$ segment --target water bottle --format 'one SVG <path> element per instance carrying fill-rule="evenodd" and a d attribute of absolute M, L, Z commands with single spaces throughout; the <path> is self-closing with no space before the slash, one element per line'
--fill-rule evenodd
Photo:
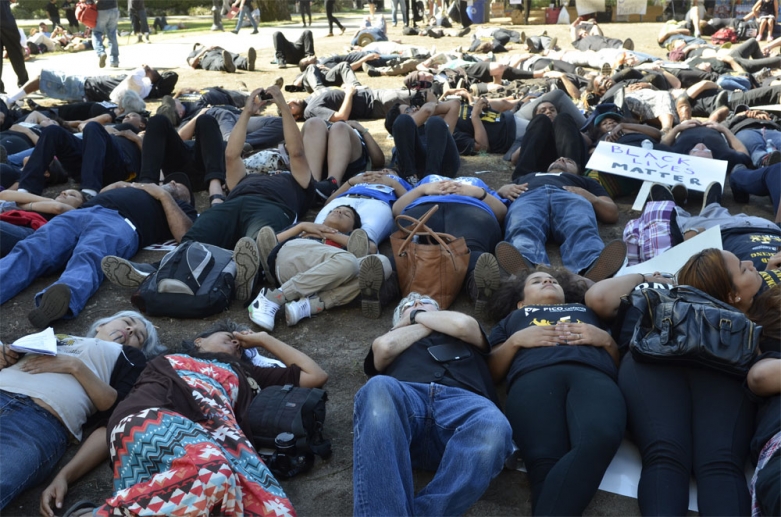
<path fill-rule="evenodd" d="M 652 141 L 648 139 L 644 139 L 641 144 L 641 147 L 644 149 L 651 150 L 654 148 L 653 143 Z"/>
<path fill-rule="evenodd" d="M 773 153 L 773 152 L 777 150 L 772 140 L 766 138 L 765 128 L 763 128 L 762 131 L 762 135 L 765 140 L 766 144 L 766 152 L 769 154 Z"/>

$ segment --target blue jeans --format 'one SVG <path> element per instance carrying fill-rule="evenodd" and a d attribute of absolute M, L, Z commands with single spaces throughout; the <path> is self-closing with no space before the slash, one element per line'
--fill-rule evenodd
<path fill-rule="evenodd" d="M 8 255 L 0 260 L 0 304 L 5 303 L 29 285 L 32 281 L 41 276 L 54 274 L 64 266 L 64 270 L 56 283 L 67 284 L 71 290 L 70 311 L 67 317 L 74 317 L 78 315 L 88 300 L 98 289 L 103 279 L 100 263 L 103 257 L 110 255 L 130 258 L 136 253 L 138 246 L 138 234 L 117 211 L 98 206 L 69 211 L 55 217 L 27 238 L 19 242 Z M 43 292 L 36 294 L 37 304 Z"/>
<path fill-rule="evenodd" d="M 774 144 L 775 148 L 781 150 L 781 131 L 769 129 L 766 129 L 763 137 L 762 131 L 757 129 L 743 129 L 735 135 L 747 149 L 753 163 L 756 168 L 767 153 L 767 144 L 766 140 L 770 141 Z"/>
<path fill-rule="evenodd" d="M 481 497 L 491 481 L 501 470 L 512 449 L 510 425 L 502 413 L 490 400 L 469 391 L 434 383 L 428 384 L 405 382 L 381 375 L 372 378 L 356 393 L 354 409 L 354 516 L 409 515 L 461 515 Z M 437 471 L 430 483 L 415 496 L 412 468 Z"/>
<path fill-rule="evenodd" d="M 7 156 L 7 163 L 11 164 L 20 168 L 23 167 L 24 159 L 32 154 L 35 148 L 33 147 L 26 150 Z"/>
<path fill-rule="evenodd" d="M 525 258 L 534 264 L 551 265 L 546 250 L 546 242 L 550 236 L 559 244 L 563 265 L 575 274 L 585 270 L 595 261 L 605 246 L 599 234 L 597 219 L 592 204 L 581 196 L 553 186 L 546 185 L 527 191 L 511 204 L 505 220 L 505 239 L 520 251 Z"/>
<path fill-rule="evenodd" d="M 34 232 L 33 228 L 15 225 L 4 221 L 0 221 L 0 257 L 4 257 L 9 253 L 16 243 L 24 239 Z"/>
<path fill-rule="evenodd" d="M 26 396 L 0 390 L 0 452 L 0 470 L 3 474 L 0 478 L 0 509 L 2 509 L 18 495 L 26 489 L 43 483 L 56 466 L 68 446 L 69 432 L 53 415 Z"/>
<path fill-rule="evenodd" d="M 92 39 L 95 50 L 99 56 L 107 54 L 103 44 L 104 35 L 108 37 L 110 48 L 111 64 L 119 64 L 119 52 L 117 38 L 117 28 L 119 16 L 119 11 L 116 7 L 115 9 L 99 10 L 98 14 L 96 27 L 92 30 Z"/>
<path fill-rule="evenodd" d="M 716 82 L 723 89 L 731 91 L 737 90 L 746 91 L 750 90 L 752 88 L 750 82 L 747 78 L 739 76 L 722 75 Z"/>
<path fill-rule="evenodd" d="M 768 166 L 759 168 L 754 170 L 750 169 L 741 169 L 730 174 L 729 179 L 730 185 L 733 193 L 742 194 L 750 194 L 758 196 L 769 196 L 773 205 L 774 214 L 778 212 L 781 195 L 781 164 L 775 164 Z"/>
<path fill-rule="evenodd" d="M 351 41 L 351 45 L 357 45 L 361 35 L 364 34 L 369 34 L 373 35 L 375 41 L 388 41 L 388 38 L 385 32 L 377 28 L 367 28 L 359 31 L 356 35 Z"/>
<path fill-rule="evenodd" d="M 394 26 L 396 26 L 398 18 L 397 19 L 397 14 L 400 10 L 402 17 L 403 23 L 405 26 L 409 25 L 406 0 L 392 0 L 392 21 Z"/>
<path fill-rule="evenodd" d="M 243 24 L 244 17 L 247 16 L 254 30 L 257 31 L 258 29 L 258 25 L 251 13 L 248 6 L 245 4 L 239 12 L 236 26 L 234 30 L 235 33 L 238 33 L 241 28 Z"/>
<path fill-rule="evenodd" d="M 430 174 L 435 174 L 455 178 L 460 167 L 460 156 L 454 139 L 443 119 L 439 117 L 431 117 L 424 125 L 421 132 L 410 115 L 403 114 L 398 116 L 393 125 L 392 132 L 396 147 L 395 151 L 400 173 L 404 179 L 416 174 L 419 180 Z"/>

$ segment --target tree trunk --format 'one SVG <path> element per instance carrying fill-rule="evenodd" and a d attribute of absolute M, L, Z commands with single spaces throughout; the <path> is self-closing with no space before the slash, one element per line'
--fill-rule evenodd
<path fill-rule="evenodd" d="M 261 21 L 265 22 L 272 21 L 287 21 L 291 20 L 291 17 L 287 1 L 283 0 L 260 0 L 261 17 Z"/>

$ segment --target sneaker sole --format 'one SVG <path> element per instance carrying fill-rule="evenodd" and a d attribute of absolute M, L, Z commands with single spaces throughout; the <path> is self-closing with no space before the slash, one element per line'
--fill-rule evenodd
<path fill-rule="evenodd" d="M 248 50 L 248 54 L 247 58 L 248 62 L 248 71 L 255 71 L 256 51 L 252 46 Z"/>
<path fill-rule="evenodd" d="M 32 325 L 38 328 L 47 328 L 52 322 L 61 318 L 67 314 L 71 297 L 71 290 L 66 284 L 55 284 L 45 291 L 41 299 L 40 305 L 28 313 L 28 319 Z"/>
<path fill-rule="evenodd" d="M 380 292 L 384 278 L 384 271 L 382 262 L 378 257 L 370 256 L 361 261 L 359 272 L 359 286 L 361 293 L 361 309 L 364 316 L 371 319 L 376 319 L 380 317 L 382 308 L 380 301 Z"/>
<path fill-rule="evenodd" d="M 495 255 L 499 266 L 506 272 L 511 275 L 518 275 L 523 272 L 531 270 L 519 250 L 517 250 L 511 243 L 504 241 L 497 244 L 495 248 Z"/>
<path fill-rule="evenodd" d="M 235 73 L 236 71 L 235 65 L 232 60 L 231 54 L 227 51 L 223 51 L 224 68 L 227 73 Z"/>
<path fill-rule="evenodd" d="M 147 276 L 141 274 L 124 260 L 117 257 L 109 256 L 101 259 L 101 269 L 109 282 L 115 285 L 126 288 L 137 288 L 143 283 Z"/>
<path fill-rule="evenodd" d="M 278 243 L 277 240 L 276 235 L 271 227 L 263 227 L 258 233 L 256 240 L 257 248 L 259 252 L 259 260 L 265 276 L 266 281 L 273 286 L 276 286 L 276 282 L 275 275 L 269 270 L 268 259 L 269 256 Z"/>
<path fill-rule="evenodd" d="M 367 256 L 369 253 L 369 241 L 368 236 L 364 230 L 356 229 L 349 236 L 347 244 L 347 250 L 357 258 L 361 258 Z"/>
<path fill-rule="evenodd" d="M 488 253 L 483 253 L 477 260 L 474 271 L 474 278 L 478 293 L 477 299 L 475 303 L 475 311 L 479 314 L 483 314 L 487 306 L 488 299 L 497 291 L 501 284 L 501 279 L 499 266 L 498 262 L 494 256 Z"/>
<path fill-rule="evenodd" d="M 104 54 L 99 57 L 99 68 L 104 68 L 106 64 L 107 58 L 108 57 Z"/>
<path fill-rule="evenodd" d="M 593 265 L 583 276 L 588 279 L 597 282 L 613 276 L 622 266 L 626 258 L 626 253 L 627 249 L 625 243 L 621 240 L 614 240 L 606 245 Z"/>
<path fill-rule="evenodd" d="M 260 261 L 259 253 L 256 245 L 254 241 L 248 237 L 244 237 L 239 240 L 234 249 L 233 258 L 236 264 L 237 269 L 235 281 L 235 298 L 241 302 L 245 302 L 251 297 L 255 279 Z"/>

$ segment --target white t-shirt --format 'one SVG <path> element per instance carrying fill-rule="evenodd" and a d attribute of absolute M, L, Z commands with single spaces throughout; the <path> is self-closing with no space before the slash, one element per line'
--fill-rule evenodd
<path fill-rule="evenodd" d="M 119 105 L 122 98 L 127 90 L 135 91 L 143 100 L 151 93 L 152 85 L 151 81 L 146 75 L 146 71 L 142 68 L 138 68 L 130 74 L 111 92 L 110 97 L 111 101 L 116 104 Z"/>

